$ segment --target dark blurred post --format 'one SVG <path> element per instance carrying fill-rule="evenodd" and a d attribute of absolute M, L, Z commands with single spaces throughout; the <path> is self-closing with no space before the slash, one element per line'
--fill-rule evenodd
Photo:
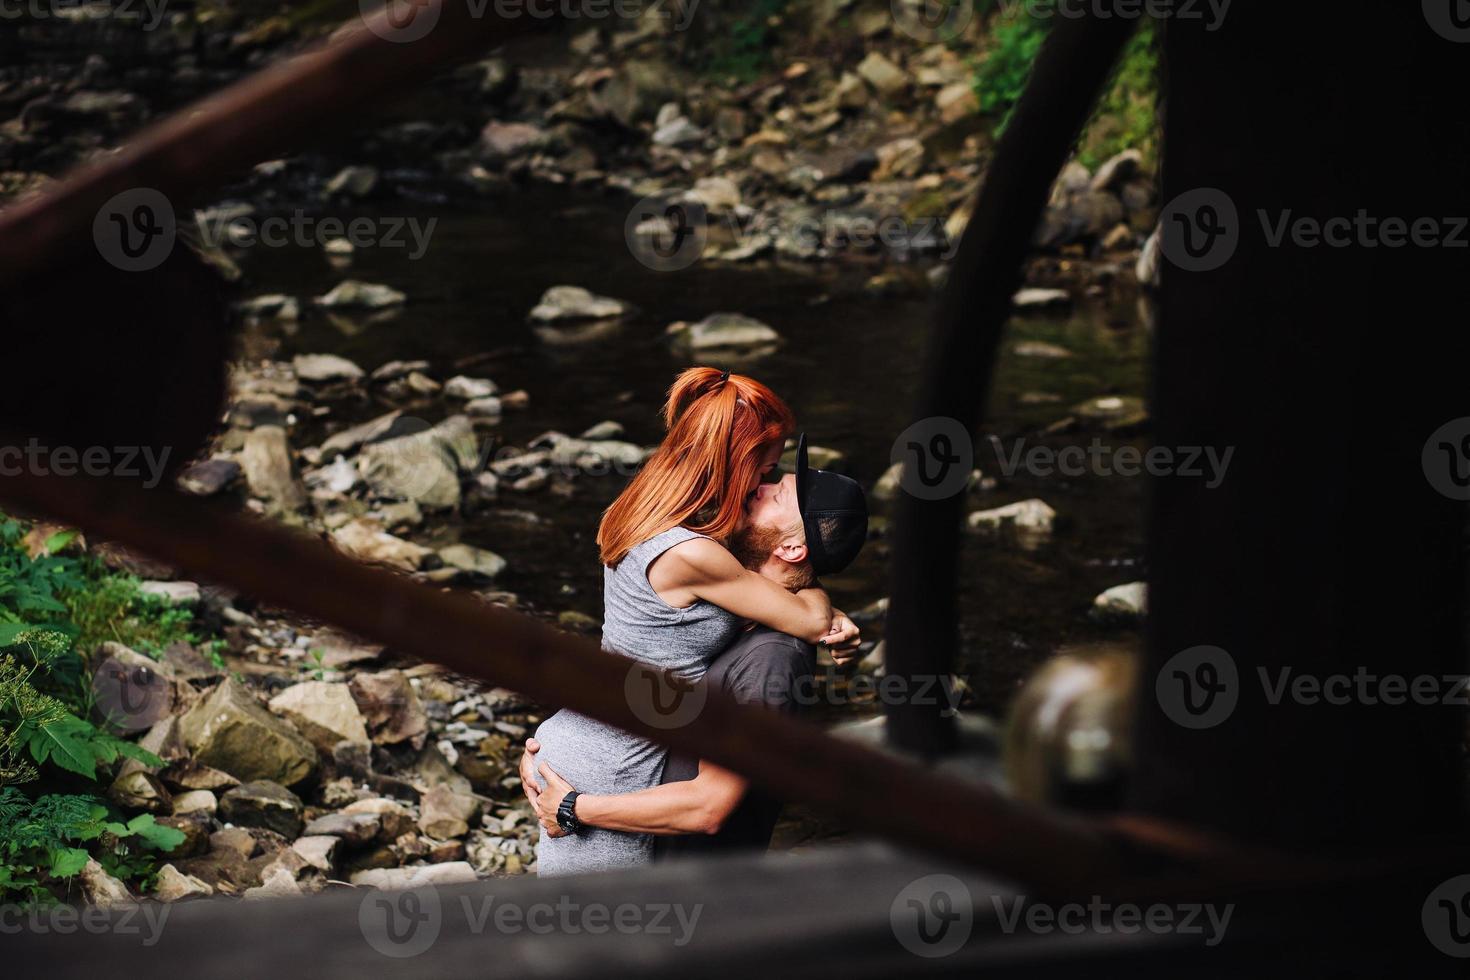
<path fill-rule="evenodd" d="M 1224 192 L 1237 214 L 1235 250 L 1217 267 L 1190 271 L 1166 260 L 1154 372 L 1157 445 L 1235 447 L 1226 480 L 1217 490 L 1188 479 L 1155 479 L 1150 516 L 1151 619 L 1140 701 L 1140 769 L 1131 794 L 1134 807 L 1257 840 L 1308 846 L 1404 843 L 1458 827 L 1463 707 L 1306 704 L 1286 695 L 1273 706 L 1261 671 L 1276 685 L 1285 666 L 1295 675 L 1432 675 L 1437 696 L 1453 693 L 1441 677 L 1464 672 L 1464 505 L 1431 486 L 1420 453 L 1438 426 L 1470 413 L 1470 346 L 1462 312 L 1470 242 L 1470 138 L 1464 94 L 1470 31 L 1447 37 L 1453 3 L 1274 4 L 1237 0 L 1214 32 L 1198 21 L 1171 21 L 1166 32 L 1167 105 L 1162 202 L 1205 187 Z M 1171 657 L 1199 644 L 1223 648 L 1237 672 L 1238 705 L 1219 724 L 1195 730 L 1171 721 L 1154 686 Z M 1346 247 L 1269 242 L 1282 218 L 1355 219 L 1361 210 L 1380 224 L 1369 233 L 1352 227 Z M 1388 219 L 1431 219 L 1445 245 L 1384 244 Z M 1223 210 L 1200 215 L 1197 200 L 1186 211 L 1200 250 L 1209 225 L 1231 224 Z M 1168 692 L 1184 683 L 1169 670 Z"/>

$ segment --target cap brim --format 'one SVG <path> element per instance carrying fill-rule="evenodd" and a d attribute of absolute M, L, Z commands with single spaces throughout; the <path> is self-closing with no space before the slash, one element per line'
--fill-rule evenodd
<path fill-rule="evenodd" d="M 803 431 L 798 437 L 795 470 L 795 478 L 799 511 L 804 517 L 807 511 L 809 478 L 809 470 L 807 440 L 806 435 Z"/>

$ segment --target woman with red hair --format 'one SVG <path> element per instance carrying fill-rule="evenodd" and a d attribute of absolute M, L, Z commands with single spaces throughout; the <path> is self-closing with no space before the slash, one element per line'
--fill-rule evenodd
<path fill-rule="evenodd" d="M 691 368 L 675 379 L 663 411 L 667 433 L 662 443 L 604 515 L 597 539 L 604 568 L 603 649 L 662 668 L 691 683 L 702 677 L 709 664 L 751 620 L 849 656 L 857 648 L 858 631 L 846 617 L 832 609 L 826 593 L 808 576 L 806 588 L 788 588 L 745 567 L 726 547 L 745 523 L 748 500 L 776 467 L 795 423 L 789 407 L 767 387 L 751 378 L 709 368 Z M 536 766 L 544 762 L 582 792 L 613 795 L 658 786 L 668 751 L 662 745 L 563 709 L 537 728 Z M 565 801 L 567 836 L 543 836 L 537 847 L 539 873 L 549 876 L 642 864 L 652 856 L 653 836 L 576 825 L 574 791 Z M 648 677 L 630 672 L 628 695 L 645 701 L 640 686 Z"/>

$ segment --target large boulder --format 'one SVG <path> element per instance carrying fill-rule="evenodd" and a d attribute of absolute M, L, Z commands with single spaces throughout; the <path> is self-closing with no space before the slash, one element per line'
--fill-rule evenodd
<path fill-rule="evenodd" d="M 232 677 L 224 680 L 207 696 L 180 718 L 178 726 L 180 736 L 197 761 L 246 781 L 266 779 L 290 786 L 300 783 L 315 771 L 318 753 L 312 743 L 287 722 L 270 714 L 242 683 Z"/>
<path fill-rule="evenodd" d="M 270 700 L 269 709 L 274 713 L 287 719 L 321 751 L 330 754 L 335 744 L 343 739 L 366 743 L 368 739 L 365 723 L 356 703 L 346 685 L 321 681 L 308 681 L 286 688 Z"/>

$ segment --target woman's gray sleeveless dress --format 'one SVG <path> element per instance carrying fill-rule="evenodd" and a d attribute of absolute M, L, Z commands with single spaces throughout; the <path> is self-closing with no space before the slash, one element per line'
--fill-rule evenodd
<path fill-rule="evenodd" d="M 604 600 L 603 649 L 666 669 L 690 681 L 701 678 L 712 660 L 737 637 L 744 620 L 702 599 L 683 609 L 671 606 L 656 594 L 646 577 L 649 564 L 669 548 L 701 535 L 677 526 L 651 538 L 630 550 L 616 568 L 604 568 Z M 667 756 L 665 747 L 563 708 L 544 721 L 534 734 L 542 746 L 535 763 L 546 762 L 580 792 L 600 795 L 625 793 L 658 785 Z M 580 833 L 553 839 L 543 834 L 537 846 L 537 871 L 543 876 L 579 873 L 641 864 L 651 859 L 653 836 L 586 827 Z"/>

